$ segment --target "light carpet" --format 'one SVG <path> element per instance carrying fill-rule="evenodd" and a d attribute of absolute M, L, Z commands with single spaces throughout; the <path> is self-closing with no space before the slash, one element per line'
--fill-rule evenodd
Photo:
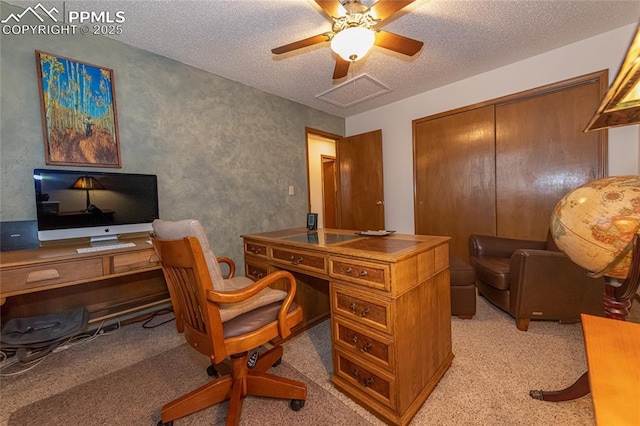
<path fill-rule="evenodd" d="M 154 425 L 160 418 L 160 406 L 210 381 L 206 373 L 207 359 L 186 345 L 181 345 L 128 367 L 72 388 L 66 391 L 23 407 L 12 414 L 9 420 L 9 426 L 63 425 Z M 311 381 L 308 386 L 307 404 L 300 411 L 294 412 L 290 409 L 288 400 L 253 397 L 244 400 L 240 425 L 279 425 L 289 423 L 327 425 L 366 425 L 370 424 L 346 405 Z M 224 424 L 227 412 L 228 403 L 222 403 L 175 421 L 174 425 Z M 310 381 L 284 362 L 269 371 L 274 374 L 303 382 Z"/>
<path fill-rule="evenodd" d="M 568 402 L 554 403 L 534 400 L 529 397 L 530 389 L 559 390 L 573 383 L 587 369 L 581 324 L 561 324 L 545 321 L 532 321 L 528 332 L 517 331 L 513 318 L 488 303 L 484 298 L 478 297 L 478 312 L 472 320 L 461 320 L 452 316 L 452 331 L 454 359 L 450 368 L 412 421 L 411 425 L 506 425 L 545 426 L 549 425 L 578 426 L 595 424 L 591 396 Z M 0 425 L 6 426 L 10 415 L 31 404 L 66 392 L 93 380 L 103 377 L 182 345 L 185 341 L 176 332 L 172 322 L 153 329 L 145 329 L 136 324 L 126 326 L 116 333 L 106 335 L 92 342 L 53 355 L 28 373 L 14 377 L 2 377 L 0 384 Z M 326 321 L 285 343 L 283 362 L 305 376 L 305 383 L 319 386 L 359 414 L 365 420 L 377 425 L 382 423 L 333 387 L 330 381 L 332 373 L 330 323 Z M 313 406 L 310 400 L 299 413 L 292 412 L 283 400 L 285 417 L 279 425 L 297 425 L 296 416 Z M 149 390 L 143 387 L 131 392 L 122 392 L 121 406 L 131 405 L 132 397 L 144 397 Z M 629 320 L 640 324 L 640 303 L 635 302 Z M 88 405 L 87 410 L 102 410 L 107 403 L 100 398 Z M 243 411 L 243 421 L 262 424 L 261 417 L 247 416 Z M 310 420 L 303 422 L 309 425 L 337 424 Z M 159 414 L 160 406 L 154 406 L 151 412 Z M 44 418 L 40 424 L 56 424 Z M 154 371 L 161 378 L 164 371 Z M 201 363 L 207 362 L 194 353 Z M 201 369 L 195 368 L 195 374 L 200 375 Z M 107 421 L 100 424 L 116 424 Z M 64 420 L 61 424 L 72 424 Z"/>

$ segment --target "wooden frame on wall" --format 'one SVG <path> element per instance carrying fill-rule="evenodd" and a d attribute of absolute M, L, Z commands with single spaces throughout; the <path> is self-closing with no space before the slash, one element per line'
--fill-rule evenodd
<path fill-rule="evenodd" d="M 45 161 L 47 165 L 106 167 L 122 168 L 113 70 L 36 50 L 35 53 L 44 141 Z"/>

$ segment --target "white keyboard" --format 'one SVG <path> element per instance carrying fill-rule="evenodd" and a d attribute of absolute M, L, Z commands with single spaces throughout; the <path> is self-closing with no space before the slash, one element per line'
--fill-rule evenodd
<path fill-rule="evenodd" d="M 126 243 L 120 243 L 104 245 L 99 245 L 87 247 L 80 248 L 76 249 L 78 253 L 86 253 L 103 251 L 110 250 L 126 248 L 131 247 L 136 247 L 136 243 L 128 242 Z"/>

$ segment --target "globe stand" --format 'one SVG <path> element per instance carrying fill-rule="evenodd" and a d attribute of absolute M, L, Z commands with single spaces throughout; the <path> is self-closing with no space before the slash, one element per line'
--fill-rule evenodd
<path fill-rule="evenodd" d="M 640 285 L 640 234 L 635 234 L 632 242 L 631 257 L 631 264 L 627 278 L 619 286 L 619 282 L 615 279 L 607 277 L 605 279 L 606 284 L 603 298 L 604 304 L 604 314 L 608 318 L 625 321 L 627 319 L 633 298 L 636 294 Z M 532 398 L 545 401 L 558 402 L 576 399 L 584 396 L 590 393 L 588 370 L 572 385 L 559 391 L 554 391 L 532 390 L 529 393 Z"/>

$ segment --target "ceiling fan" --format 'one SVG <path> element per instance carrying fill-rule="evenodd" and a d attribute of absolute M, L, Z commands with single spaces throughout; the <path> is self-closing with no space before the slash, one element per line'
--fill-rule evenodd
<path fill-rule="evenodd" d="M 347 76 L 350 63 L 361 59 L 373 45 L 388 49 L 409 56 L 415 55 L 423 47 L 423 42 L 379 29 L 378 27 L 382 21 L 389 17 L 415 0 L 379 0 L 370 7 L 362 4 L 360 0 L 314 0 L 333 21 L 332 31 L 320 34 L 272 49 L 272 54 L 281 54 L 305 47 L 324 42 L 331 41 L 331 48 L 338 54 L 332 79 L 338 79 Z M 342 10 L 346 10 L 346 15 Z"/>

